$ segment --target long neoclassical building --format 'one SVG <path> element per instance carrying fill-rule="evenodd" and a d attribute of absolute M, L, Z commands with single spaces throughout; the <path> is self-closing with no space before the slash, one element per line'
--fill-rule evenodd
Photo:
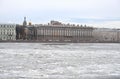
<path fill-rule="evenodd" d="M 92 31 L 93 33 L 93 28 L 91 27 L 86 26 L 86 25 L 84 26 L 80 25 L 82 26 L 77 25 L 63 24 L 57 21 L 51 21 L 49 24 L 45 25 L 40 24 L 38 25 L 29 25 L 25 28 L 26 32 L 25 30 L 26 39 L 31 40 L 50 42 L 91 42 L 93 38 Z"/>

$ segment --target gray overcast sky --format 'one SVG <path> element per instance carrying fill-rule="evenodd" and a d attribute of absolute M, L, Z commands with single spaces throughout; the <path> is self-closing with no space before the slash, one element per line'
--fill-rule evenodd
<path fill-rule="evenodd" d="M 31 21 L 34 23 L 46 23 L 50 21 L 51 20 L 57 20 L 65 23 L 69 22 L 71 23 L 86 24 L 91 25 L 95 27 L 115 27 L 120 28 L 120 0 L 0 0 L 0 23 L 22 23 L 24 15 L 25 16 L 27 17 L 27 21 Z"/>

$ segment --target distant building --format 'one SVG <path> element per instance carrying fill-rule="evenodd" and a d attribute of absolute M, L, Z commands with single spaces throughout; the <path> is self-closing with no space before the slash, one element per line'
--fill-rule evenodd
<path fill-rule="evenodd" d="M 24 29 L 26 28 L 22 26 L 24 25 L 18 25 L 17 23 L 16 28 L 16 39 L 19 40 L 17 39 L 22 40 L 23 40 L 25 36 Z"/>
<path fill-rule="evenodd" d="M 120 30 L 116 29 L 104 28 L 97 28 L 93 30 L 94 41 L 95 40 L 97 42 L 120 42 Z"/>
<path fill-rule="evenodd" d="M 26 33 L 26 38 L 29 40 L 37 40 L 37 27 L 34 26 L 36 25 L 28 25 Z"/>
<path fill-rule="evenodd" d="M 17 24 L 16 27 L 16 39 L 19 40 L 23 40 L 27 39 L 26 33 L 27 31 L 27 24 L 26 17 L 24 17 L 23 25 L 21 25 Z"/>
<path fill-rule="evenodd" d="M 53 21 L 55 22 L 50 23 L 50 25 L 41 25 L 43 24 L 39 25 L 36 25 L 28 26 L 29 33 L 28 34 L 28 39 L 31 40 L 45 41 L 47 42 L 51 41 L 56 42 L 54 41 L 59 42 L 91 42 L 93 38 L 92 31 L 93 33 L 93 28 L 91 27 L 86 26 L 82 26 L 82 27 L 78 25 L 77 26 L 73 25 L 64 25 L 61 23 L 57 21 Z"/>
<path fill-rule="evenodd" d="M 70 24 L 68 23 L 69 24 L 64 24 L 58 21 L 50 21 L 50 23 L 46 24 L 37 24 L 33 25 L 30 21 L 28 24 L 30 25 L 27 25 L 26 17 L 24 17 L 23 25 L 16 25 L 16 39 L 19 40 L 28 40 L 44 42 L 120 42 L 120 29 L 116 29 L 104 28 L 94 28 L 89 26 L 83 25 L 85 26 L 81 25 Z"/>
<path fill-rule="evenodd" d="M 61 22 L 52 20 L 50 23 L 52 25 L 62 25 L 62 23 Z"/>
<path fill-rule="evenodd" d="M 16 40 L 16 25 L 14 24 L 0 24 L 0 40 Z"/>
<path fill-rule="evenodd" d="M 117 31 L 117 42 L 119 42 L 120 44 L 120 29 L 116 29 Z"/>

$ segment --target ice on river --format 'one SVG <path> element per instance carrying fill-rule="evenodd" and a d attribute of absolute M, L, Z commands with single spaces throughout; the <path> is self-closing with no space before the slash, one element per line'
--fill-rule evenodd
<path fill-rule="evenodd" d="M 69 43 L 63 44 L 41 43 L 0 43 L 0 79 L 120 79 L 120 44 L 109 43 L 100 43 L 102 44 L 96 43 Z"/>

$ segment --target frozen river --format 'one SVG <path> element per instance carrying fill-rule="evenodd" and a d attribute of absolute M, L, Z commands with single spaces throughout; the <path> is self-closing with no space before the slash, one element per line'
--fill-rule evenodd
<path fill-rule="evenodd" d="M 62 44 L 54 44 L 56 45 L 49 43 L 50 44 L 44 43 L 0 43 L 0 79 L 120 79 L 120 44 L 106 43 L 107 44 L 100 43 L 102 44 L 92 43 L 78 43 L 72 44 L 74 43 Z"/>

